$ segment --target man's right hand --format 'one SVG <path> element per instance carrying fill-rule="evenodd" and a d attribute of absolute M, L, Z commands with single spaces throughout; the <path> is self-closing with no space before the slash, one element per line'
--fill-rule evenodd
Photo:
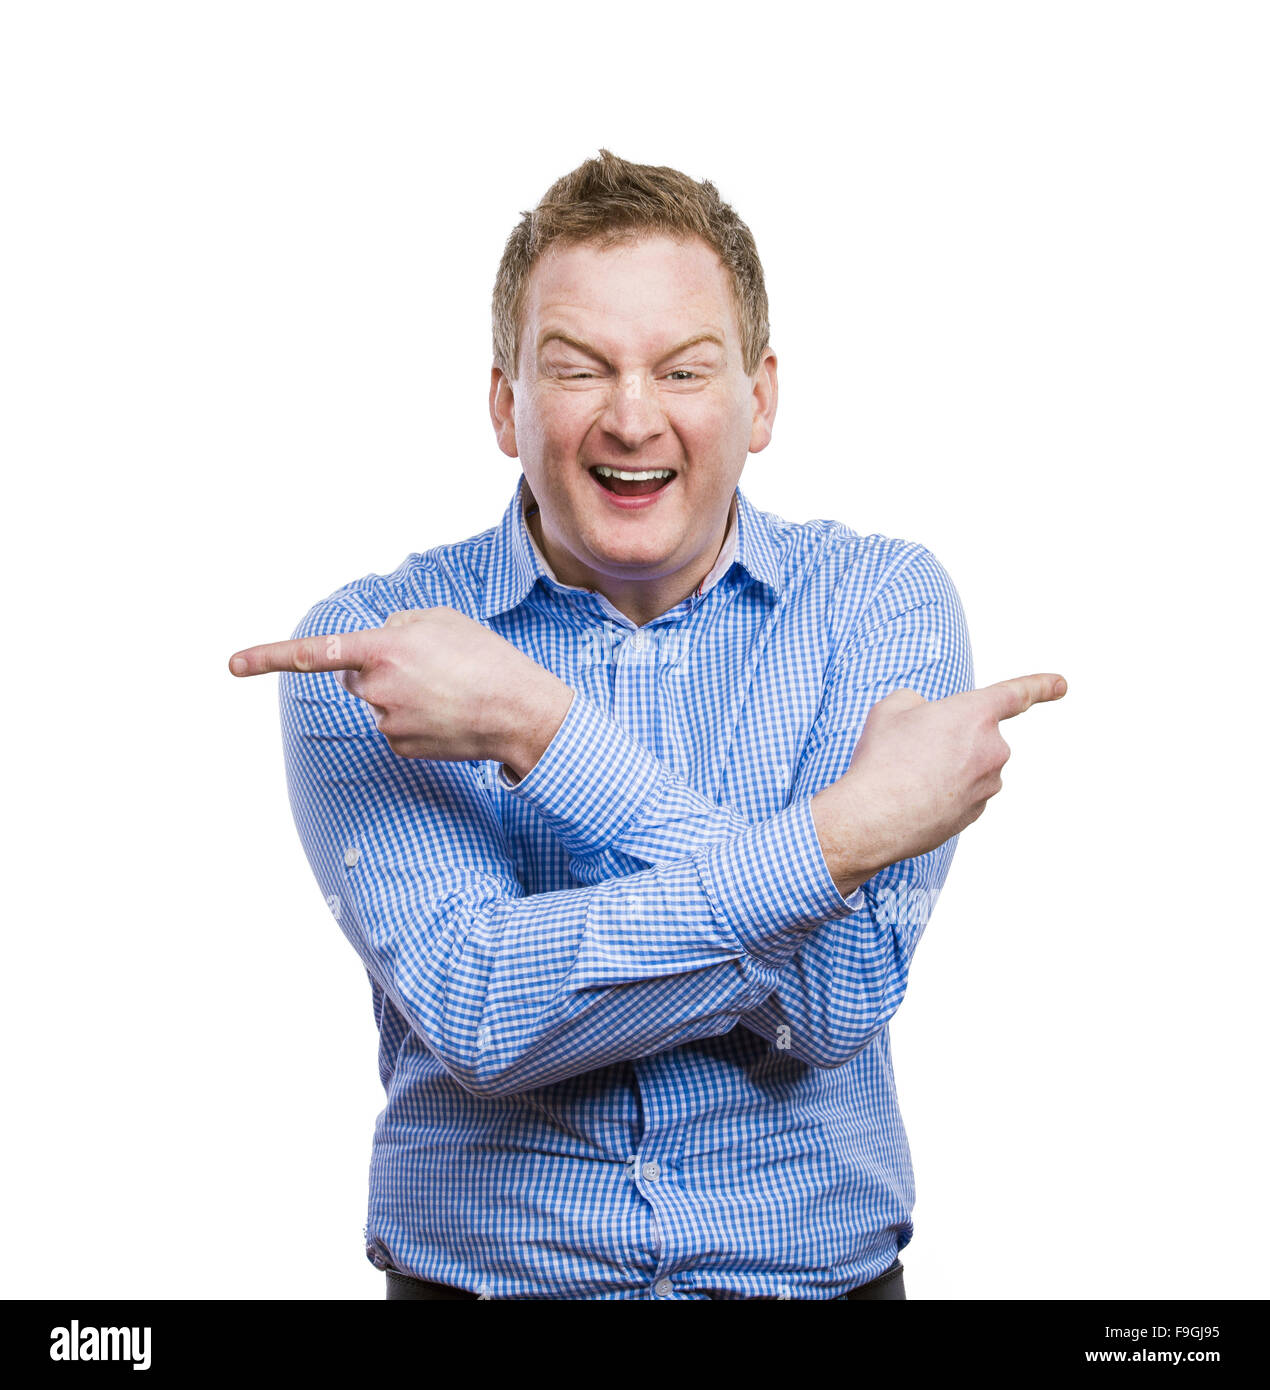
<path fill-rule="evenodd" d="M 1032 674 L 929 702 L 911 689 L 896 690 L 871 708 L 846 774 L 811 800 L 813 818 L 826 862 L 844 897 L 882 868 L 935 849 L 980 816 L 988 800 L 1002 788 L 1001 771 L 1011 752 L 997 726 L 1038 703 L 1062 698 L 1068 688 L 1063 677 L 1053 674 Z"/>

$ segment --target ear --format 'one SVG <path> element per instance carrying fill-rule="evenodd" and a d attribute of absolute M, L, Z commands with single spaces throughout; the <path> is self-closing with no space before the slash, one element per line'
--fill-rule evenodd
<path fill-rule="evenodd" d="M 767 447 L 771 440 L 778 395 L 777 372 L 777 359 L 772 349 L 768 348 L 763 352 L 757 372 L 753 380 L 752 404 L 753 410 L 749 452 L 756 453 Z"/>
<path fill-rule="evenodd" d="M 515 435 L 514 398 L 511 383 L 499 367 L 495 366 L 491 368 L 491 382 L 489 402 L 491 419 L 499 448 L 508 456 L 514 458 L 518 457 Z"/>

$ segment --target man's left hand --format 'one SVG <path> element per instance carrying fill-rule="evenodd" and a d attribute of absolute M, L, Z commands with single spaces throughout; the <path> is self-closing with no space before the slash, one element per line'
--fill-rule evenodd
<path fill-rule="evenodd" d="M 499 760 L 522 778 L 537 761 L 561 723 L 574 697 L 571 687 L 501 637 L 452 608 L 441 606 L 392 613 L 382 628 L 304 638 L 256 646 L 233 655 L 229 670 L 239 677 L 278 671 L 335 672 L 346 689 L 372 707 L 377 726 L 398 756 L 445 761 Z"/>

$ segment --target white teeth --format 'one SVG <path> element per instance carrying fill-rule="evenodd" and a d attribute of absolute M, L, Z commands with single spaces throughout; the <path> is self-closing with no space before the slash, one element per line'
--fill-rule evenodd
<path fill-rule="evenodd" d="M 593 471 L 602 477 L 614 477 L 627 481 L 641 481 L 659 478 L 668 478 L 673 475 L 672 470 L 666 469 L 649 470 L 637 472 L 629 472 L 598 465 Z"/>

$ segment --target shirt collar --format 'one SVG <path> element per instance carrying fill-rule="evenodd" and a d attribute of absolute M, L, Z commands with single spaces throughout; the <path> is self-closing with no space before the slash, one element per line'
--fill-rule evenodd
<path fill-rule="evenodd" d="M 509 610 L 523 601 L 540 578 L 559 582 L 531 536 L 524 516 L 525 482 L 523 473 L 499 526 L 494 529 L 481 602 L 480 615 L 486 619 Z M 737 486 L 734 492 L 733 516 L 716 564 L 702 582 L 698 592 L 705 593 L 736 563 L 741 565 L 751 576 L 777 592 L 783 587 L 779 559 L 768 515 L 753 506 Z"/>

